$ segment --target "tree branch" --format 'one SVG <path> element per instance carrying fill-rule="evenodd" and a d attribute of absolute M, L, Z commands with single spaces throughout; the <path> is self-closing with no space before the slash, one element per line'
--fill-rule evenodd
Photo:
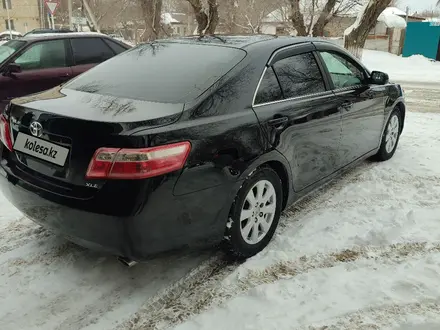
<path fill-rule="evenodd" d="M 313 29 L 313 36 L 317 37 L 318 36 L 323 36 L 324 32 L 324 29 L 326 25 L 329 21 L 332 16 L 331 14 L 336 4 L 337 0 L 327 0 L 327 1 L 323 9 L 320 14 L 316 23 Z"/>
<path fill-rule="evenodd" d="M 293 26 L 296 30 L 297 31 L 297 35 L 302 36 L 306 36 L 307 34 L 306 27 L 305 27 L 303 14 L 301 13 L 300 6 L 300 0 L 288 0 L 291 6 L 291 19 Z"/>

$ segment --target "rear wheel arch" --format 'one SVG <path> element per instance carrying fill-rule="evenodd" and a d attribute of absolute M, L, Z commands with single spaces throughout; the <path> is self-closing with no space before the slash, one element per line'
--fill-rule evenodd
<path fill-rule="evenodd" d="M 286 207 L 291 199 L 291 194 L 293 190 L 293 186 L 292 175 L 289 164 L 282 154 L 275 150 L 273 150 L 260 156 L 249 165 L 246 170 L 242 172 L 233 189 L 230 193 L 230 199 L 224 204 L 223 211 L 217 215 L 218 222 L 223 224 L 223 220 L 226 219 L 236 199 L 236 197 L 246 179 L 249 177 L 258 169 L 265 166 L 269 167 L 276 172 L 279 177 L 282 184 L 283 196 L 282 210 Z"/>
<path fill-rule="evenodd" d="M 395 108 L 398 108 L 402 119 L 400 125 L 400 132 L 402 132 L 404 127 L 405 116 L 406 112 L 406 108 L 403 102 L 399 101 L 395 106 Z"/>
<path fill-rule="evenodd" d="M 283 197 L 282 206 L 282 210 L 284 210 L 287 205 L 287 203 L 289 196 L 289 178 L 288 173 L 286 168 L 281 162 L 277 161 L 270 161 L 268 162 L 263 164 L 262 166 L 268 166 L 270 167 L 276 172 L 280 179 L 282 184 Z"/>
<path fill-rule="evenodd" d="M 241 176 L 241 183 L 248 177 L 256 170 L 262 167 L 269 167 L 275 171 L 281 180 L 283 193 L 283 197 L 282 210 L 287 206 L 292 188 L 293 182 L 289 164 L 285 158 L 278 151 L 274 150 L 259 158 L 251 164 L 248 168 Z M 239 189 L 235 192 L 237 193 Z"/>

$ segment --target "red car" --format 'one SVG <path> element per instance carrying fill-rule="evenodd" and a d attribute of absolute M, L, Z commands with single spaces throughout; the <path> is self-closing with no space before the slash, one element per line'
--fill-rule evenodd
<path fill-rule="evenodd" d="M 130 48 L 130 46 L 102 34 L 94 33 L 70 33 L 66 34 L 56 34 L 30 35 L 20 39 L 11 40 L 0 46 L 0 110 L 1 112 L 11 99 L 43 91 L 54 87 L 88 70 L 94 66 Z"/>

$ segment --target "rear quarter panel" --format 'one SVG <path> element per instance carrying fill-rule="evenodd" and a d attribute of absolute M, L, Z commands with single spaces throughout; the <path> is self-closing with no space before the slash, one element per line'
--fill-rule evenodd
<path fill-rule="evenodd" d="M 151 146 L 187 140 L 191 142 L 192 149 L 187 161 L 187 164 L 174 188 L 174 195 L 183 195 L 224 184 L 229 184 L 237 182 L 250 164 L 263 154 L 267 146 L 265 139 L 256 116 L 251 106 L 254 88 L 258 84 L 259 74 L 254 63 L 247 58 L 218 82 L 210 88 L 191 104 L 186 104 L 185 109 L 180 119 L 177 123 L 161 128 L 133 133 L 137 135 L 147 135 Z"/>
<path fill-rule="evenodd" d="M 179 121 L 168 126 L 132 133 L 136 135 L 141 135 L 148 140 L 148 145 L 153 146 L 182 141 L 191 141 L 191 150 L 185 167 L 181 172 L 173 188 L 173 198 L 180 201 L 187 201 L 180 211 L 185 213 L 186 221 L 193 223 L 191 229 L 192 235 L 204 232 L 199 237 L 212 236 L 216 242 L 223 237 L 224 226 L 232 203 L 250 166 L 265 153 L 266 141 L 262 133 L 256 116 L 251 106 L 253 91 L 252 86 L 257 86 L 259 75 L 251 62 L 239 65 L 217 83 L 192 104 L 187 104 Z M 209 211 L 209 215 L 201 218 L 196 214 L 204 214 Z"/>

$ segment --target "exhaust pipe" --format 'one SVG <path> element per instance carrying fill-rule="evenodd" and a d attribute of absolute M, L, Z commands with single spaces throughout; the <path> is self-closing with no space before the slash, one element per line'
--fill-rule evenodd
<path fill-rule="evenodd" d="M 130 268 L 136 265 L 137 263 L 136 261 L 128 259 L 129 258 L 121 257 L 117 257 L 118 261 L 123 264 L 123 265 L 128 267 Z"/>

